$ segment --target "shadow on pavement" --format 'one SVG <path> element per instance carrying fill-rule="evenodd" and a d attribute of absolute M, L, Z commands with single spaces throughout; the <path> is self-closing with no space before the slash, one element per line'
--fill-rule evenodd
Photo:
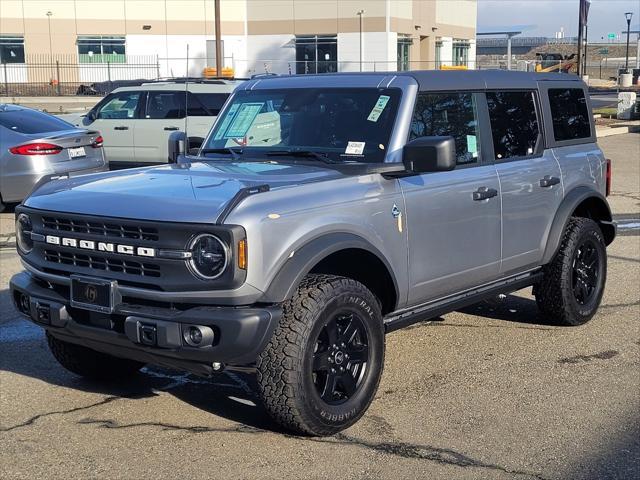
<path fill-rule="evenodd" d="M 11 372 L 43 381 L 49 384 L 87 392 L 96 393 L 126 399 L 141 399 L 154 397 L 165 392 L 195 407 L 221 417 L 258 429 L 278 430 L 277 426 L 271 422 L 255 395 L 256 387 L 252 375 L 227 371 L 217 374 L 211 378 L 205 378 L 194 375 L 153 366 L 144 367 L 141 372 L 128 381 L 108 383 L 88 381 L 69 372 L 59 365 L 49 351 L 43 329 L 26 320 L 16 312 L 9 299 L 8 289 L 0 292 L 0 310 L 2 314 L 0 324 L 0 370 Z"/>

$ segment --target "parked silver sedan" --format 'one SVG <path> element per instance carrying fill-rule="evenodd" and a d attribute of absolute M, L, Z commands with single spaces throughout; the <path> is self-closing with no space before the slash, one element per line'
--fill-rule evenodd
<path fill-rule="evenodd" d="M 39 181 L 46 178 L 65 177 L 108 170 L 102 147 L 103 140 L 98 131 L 78 128 L 54 116 L 38 111 L 15 105 L 0 104 L 0 211 L 4 208 L 4 204 L 21 202 Z"/>

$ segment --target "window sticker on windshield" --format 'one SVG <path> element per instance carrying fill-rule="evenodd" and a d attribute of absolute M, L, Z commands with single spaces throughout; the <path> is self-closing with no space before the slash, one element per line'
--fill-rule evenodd
<path fill-rule="evenodd" d="M 375 105 L 369 115 L 367 120 L 373 122 L 377 122 L 380 116 L 384 110 L 387 104 L 390 99 L 390 97 L 386 95 L 380 95 Z"/>
<path fill-rule="evenodd" d="M 240 138 L 245 136 L 264 104 L 264 102 L 257 103 L 243 103 L 240 107 L 231 124 L 224 135 L 225 138 Z"/>
<path fill-rule="evenodd" d="M 223 138 L 225 132 L 228 128 L 236 113 L 240 105 L 241 104 L 233 104 L 230 108 L 215 135 L 214 140 L 219 140 Z"/>
<path fill-rule="evenodd" d="M 467 135 L 467 151 L 472 154 L 472 158 L 476 158 L 478 154 L 477 145 L 477 137 L 474 135 Z"/>
<path fill-rule="evenodd" d="M 352 155 L 362 155 L 365 147 L 365 142 L 359 142 L 349 141 L 346 148 L 345 153 L 345 154 Z"/>

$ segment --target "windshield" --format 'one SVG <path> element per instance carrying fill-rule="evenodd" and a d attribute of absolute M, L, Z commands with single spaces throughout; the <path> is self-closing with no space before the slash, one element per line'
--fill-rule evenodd
<path fill-rule="evenodd" d="M 215 124 L 214 129 L 202 151 L 204 155 L 211 153 L 221 153 L 250 155 L 277 160 L 278 156 L 302 156 L 301 153 L 316 159 L 323 157 L 330 162 L 363 162 L 374 163 L 383 161 L 393 127 L 401 94 L 400 89 L 362 88 L 307 88 L 301 89 L 238 91 Z"/>

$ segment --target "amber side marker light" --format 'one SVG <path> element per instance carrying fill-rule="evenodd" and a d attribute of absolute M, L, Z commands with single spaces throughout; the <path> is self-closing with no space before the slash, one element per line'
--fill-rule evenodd
<path fill-rule="evenodd" d="M 247 243 L 246 239 L 243 239 L 238 242 L 238 268 L 245 270 L 247 269 Z"/>

